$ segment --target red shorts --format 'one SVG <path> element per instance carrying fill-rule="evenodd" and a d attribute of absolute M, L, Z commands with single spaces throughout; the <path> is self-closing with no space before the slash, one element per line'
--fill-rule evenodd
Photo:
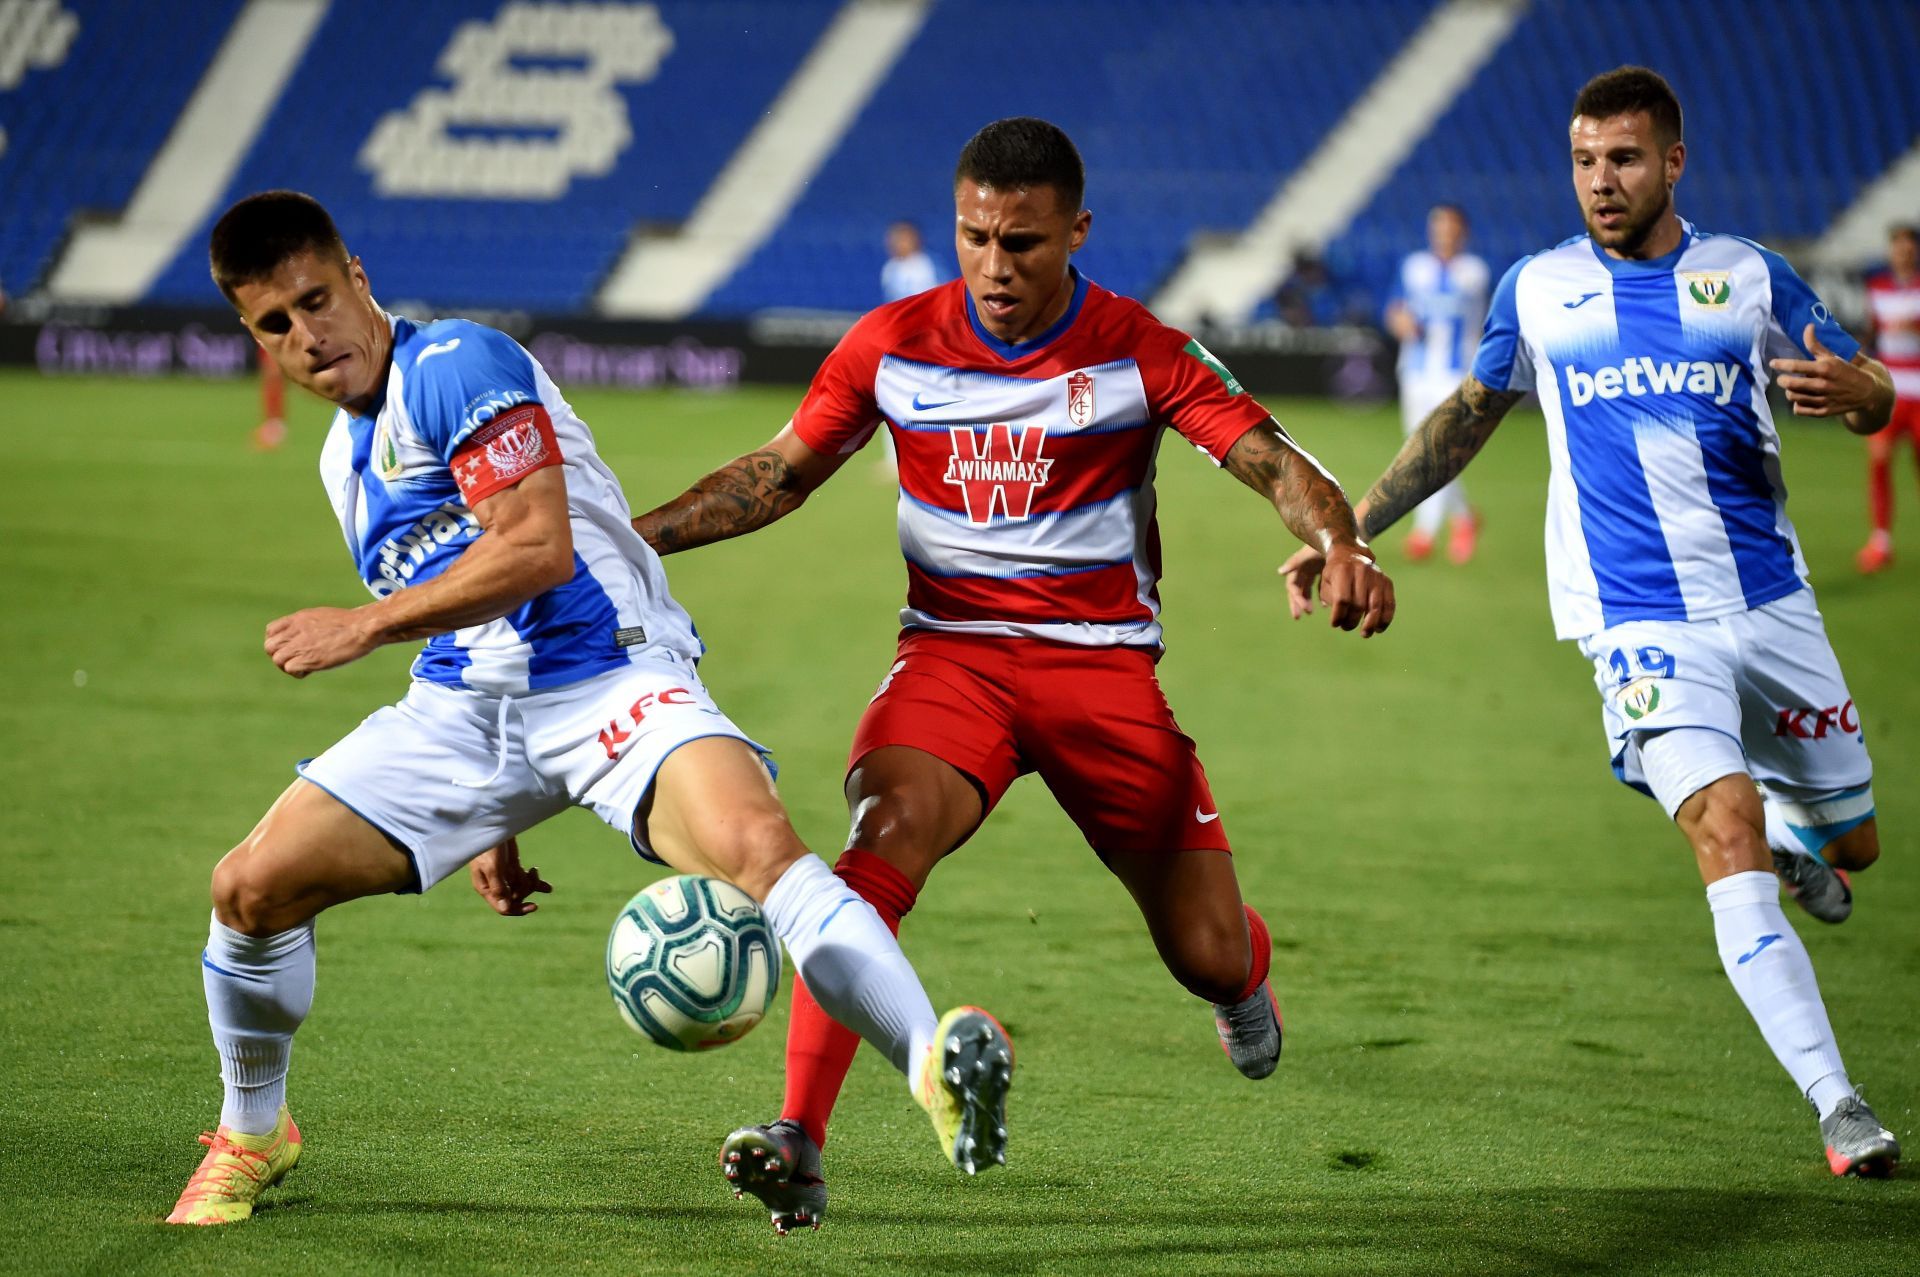
<path fill-rule="evenodd" d="M 1096 852 L 1231 849 L 1192 740 L 1178 728 L 1155 676 L 1153 653 L 1141 648 L 1080 646 L 1020 638 L 989 637 L 916 630 L 902 634 L 896 661 L 861 719 L 852 744 L 848 770 L 875 748 L 893 745 L 916 748 L 947 762 L 979 784 L 989 813 L 1017 777 L 1036 771 Z"/>

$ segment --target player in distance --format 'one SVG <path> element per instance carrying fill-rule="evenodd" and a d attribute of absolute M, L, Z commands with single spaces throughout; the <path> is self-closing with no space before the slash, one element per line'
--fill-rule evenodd
<path fill-rule="evenodd" d="M 219 1124 L 168 1223 L 219 1224 L 248 1218 L 260 1191 L 294 1167 L 302 1142 L 284 1101 L 292 1037 L 312 1005 L 315 915 L 363 895 L 423 891 L 488 848 L 506 843 L 499 890 L 521 896 L 544 885 L 511 854 L 513 836 L 572 805 L 590 808 L 650 860 L 729 881 L 754 897 L 822 998 L 903 1070 L 957 1163 L 956 1130 L 976 1128 L 992 1103 L 973 1094 L 972 1069 L 1010 1071 L 1011 1057 L 990 1016 L 968 1007 L 939 1020 L 889 928 L 798 840 L 759 747 L 715 707 L 695 672 L 702 647 L 586 428 L 539 365 L 504 333 L 456 319 L 420 325 L 383 313 L 325 210 L 307 196 L 281 191 L 252 196 L 229 209 L 211 233 L 212 273 L 247 329 L 292 380 L 338 406 L 321 458 L 321 476 L 372 602 L 355 608 L 310 607 L 270 623 L 266 654 L 293 678 L 344 665 L 386 644 L 425 639 L 407 694 L 312 761 L 212 874 L 213 917 L 201 969 L 226 1094 Z"/>
<path fill-rule="evenodd" d="M 1408 255 L 1401 264 L 1395 294 L 1384 312 L 1385 325 L 1401 344 L 1396 371 L 1405 433 L 1410 435 L 1454 388 L 1469 366 L 1486 313 L 1490 281 L 1486 262 L 1466 250 L 1468 227 L 1465 212 L 1455 204 L 1437 204 L 1427 214 L 1428 248 Z M 1429 558 L 1443 524 L 1450 525 L 1448 556 L 1462 566 L 1471 560 L 1476 548 L 1480 517 L 1468 500 L 1463 486 L 1457 479 L 1419 506 L 1403 552 L 1415 562 Z"/>
<path fill-rule="evenodd" d="M 1703 232 L 1678 217 L 1672 196 L 1687 161 L 1679 102 L 1664 79 L 1643 67 L 1623 67 L 1593 78 L 1575 98 L 1570 128 L 1572 179 L 1588 232 L 1515 264 L 1498 286 L 1472 372 L 1410 439 L 1356 509 L 1364 533 L 1375 537 L 1462 471 L 1512 406 L 1534 389 L 1546 414 L 1551 462 L 1547 523 L 1548 583 L 1556 629 L 1593 663 L 1615 775 L 1658 800 L 1691 844 L 1704 882 L 1723 968 L 1773 1051 L 1817 1113 L 1833 1173 L 1889 1174 L 1900 1149 L 1848 1080 L 1806 951 L 1779 906 L 1780 883 L 1817 919 L 1841 922 L 1853 906 L 1845 871 L 1867 869 L 1880 855 L 1869 764 L 1857 711 L 1824 631 L 1786 508 L 1766 387 L 1775 379 L 1799 416 L 1840 418 L 1855 434 L 1885 425 L 1894 397 L 1886 368 L 1864 354 L 1781 257 L 1735 236 Z M 1283 565 L 1295 616 L 1308 613 L 1320 554 L 1309 547 Z"/>
<path fill-rule="evenodd" d="M 990 123 L 962 149 L 953 184 L 960 279 L 869 313 L 825 361 L 792 419 L 767 445 L 720 468 L 634 525 L 664 555 L 751 532 L 793 512 L 884 425 L 899 454 L 898 528 L 910 583 L 897 654 L 855 733 L 845 785 L 852 830 L 836 871 L 896 928 L 940 860 L 965 842 L 1020 774 L 1038 772 L 1103 861 L 1135 897 L 1157 949 L 1178 982 L 1214 1007 L 1218 1037 L 1237 1069 L 1258 1079 L 1276 1067 L 1282 1026 L 1268 978 L 1271 948 L 1265 922 L 1242 902 L 1225 830 L 1192 741 L 1176 725 L 1152 671 L 1161 649 L 1152 473 L 1163 429 L 1169 426 L 1273 505 L 1287 529 L 1328 556 L 1323 592 L 1335 626 L 1372 635 L 1392 621 L 1393 589 L 1358 537 L 1340 487 L 1205 348 L 1079 274 L 1070 261 L 1090 233 L 1081 158 L 1063 131 L 1035 118 Z M 858 1042 L 795 980 L 782 1119 L 735 1132 L 721 1152 L 728 1180 L 767 1205 L 777 1230 L 821 1221 L 826 1203 L 819 1145 Z"/>
<path fill-rule="evenodd" d="M 1920 466 L 1920 229 L 1901 225 L 1889 234 L 1889 269 L 1868 278 L 1867 287 L 1872 345 L 1892 376 L 1896 400 L 1890 424 L 1868 437 L 1870 538 L 1855 558 L 1862 573 L 1879 572 L 1893 565 L 1893 455 L 1903 437 Z"/>

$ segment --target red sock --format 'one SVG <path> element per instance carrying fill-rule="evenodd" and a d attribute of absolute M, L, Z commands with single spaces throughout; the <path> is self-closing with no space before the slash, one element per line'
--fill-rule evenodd
<path fill-rule="evenodd" d="M 790 1022 L 786 1053 L 786 1087 L 782 1117 L 799 1123 L 816 1145 L 825 1146 L 827 1123 L 861 1039 L 834 1020 L 820 1007 L 796 972 L 792 985 Z M 857 895 L 871 904 L 894 935 L 917 899 L 917 890 L 903 873 L 875 854 L 855 848 L 842 854 L 834 870 Z"/>
<path fill-rule="evenodd" d="M 1252 958 L 1252 962 L 1247 984 L 1235 1002 L 1241 1002 L 1252 996 L 1268 978 L 1272 953 L 1269 931 L 1261 916 L 1249 904 L 1244 907 L 1247 920 Z"/>
<path fill-rule="evenodd" d="M 1893 496 L 1890 458 L 1872 457 L 1869 462 L 1869 503 L 1871 527 L 1876 532 L 1890 532 L 1893 518 Z"/>

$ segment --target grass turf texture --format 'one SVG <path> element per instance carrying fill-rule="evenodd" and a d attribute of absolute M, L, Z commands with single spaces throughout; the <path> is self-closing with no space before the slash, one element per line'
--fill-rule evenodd
<path fill-rule="evenodd" d="M 833 1200 L 826 1231 L 776 1242 L 754 1204 L 729 1200 L 713 1160 L 727 1130 L 777 1113 L 786 1000 L 758 1033 L 717 1055 L 676 1056 L 644 1044 L 615 1018 L 599 970 L 606 926 L 625 897 L 656 873 L 585 813 L 571 813 L 524 840 L 557 891 L 531 920 L 494 918 L 457 878 L 425 897 L 358 901 L 321 920 L 319 992 L 290 1079 L 306 1159 L 247 1226 L 207 1231 L 160 1227 L 218 1110 L 198 972 L 210 869 L 288 781 L 291 768 L 403 690 L 408 649 L 295 683 L 261 654 L 263 624 L 301 606 L 362 602 L 314 471 L 324 411 L 302 398 L 285 451 L 250 452 L 251 385 L 54 381 L 1 378 L 14 480 L 0 514 L 5 571 L 0 937 L 0 1270 L 57 1272 L 1161 1272 L 1416 1273 L 1913 1271 L 1920 1263 L 1920 1185 L 1832 1180 L 1811 1117 L 1725 984 L 1690 854 L 1656 809 L 1609 777 L 1588 668 L 1550 633 L 1541 578 L 1544 453 L 1538 417 L 1517 415 L 1468 475 L 1488 527 L 1470 569 L 1383 556 L 1400 583 L 1401 619 L 1373 642 L 1288 620 L 1275 566 L 1290 542 L 1260 502 L 1171 439 L 1162 455 L 1167 691 L 1207 762 L 1245 888 L 1271 922 L 1289 1046 L 1275 1078 L 1250 1085 L 1221 1058 L 1207 1012 L 1163 973 L 1133 907 L 1032 779 L 934 879 L 903 937 L 939 1005 L 978 1000 L 1005 1018 L 1019 1049 L 1010 1167 L 967 1182 L 945 1165 L 903 1086 L 870 1051 L 858 1059 L 826 1155 Z M 703 671 L 725 707 L 779 752 L 783 791 L 804 837 L 831 857 L 846 828 L 838 783 L 853 722 L 890 661 L 901 582 L 888 492 L 861 456 L 803 512 L 764 534 L 670 561 L 674 584 L 712 648 Z M 1830 628 L 1870 727 L 1887 854 L 1845 927 L 1825 928 L 1790 909 L 1814 956 L 1848 1063 L 1884 1119 L 1920 1158 L 1915 761 L 1920 761 L 1914 562 L 1872 581 L 1853 576 L 1862 452 L 1837 430 L 1788 424 L 1786 470 Z M 774 431 L 794 394 L 579 395 L 605 455 L 643 508 Z M 1279 415 L 1357 492 L 1398 446 L 1393 413 L 1283 402 Z"/>

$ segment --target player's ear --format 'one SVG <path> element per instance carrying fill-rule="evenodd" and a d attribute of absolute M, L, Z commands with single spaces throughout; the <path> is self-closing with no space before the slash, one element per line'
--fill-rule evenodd
<path fill-rule="evenodd" d="M 1684 171 L 1686 155 L 1686 149 L 1684 141 L 1675 141 L 1667 148 L 1665 162 L 1667 184 L 1671 187 L 1679 181 Z"/>
<path fill-rule="evenodd" d="M 1076 216 L 1070 234 L 1070 253 L 1079 251 L 1084 244 L 1088 236 L 1092 219 L 1091 210 L 1083 208 Z"/>
<path fill-rule="evenodd" d="M 347 267 L 347 275 L 356 290 L 364 294 L 370 294 L 370 281 L 364 268 L 362 261 L 357 255 L 349 256 Z"/>

